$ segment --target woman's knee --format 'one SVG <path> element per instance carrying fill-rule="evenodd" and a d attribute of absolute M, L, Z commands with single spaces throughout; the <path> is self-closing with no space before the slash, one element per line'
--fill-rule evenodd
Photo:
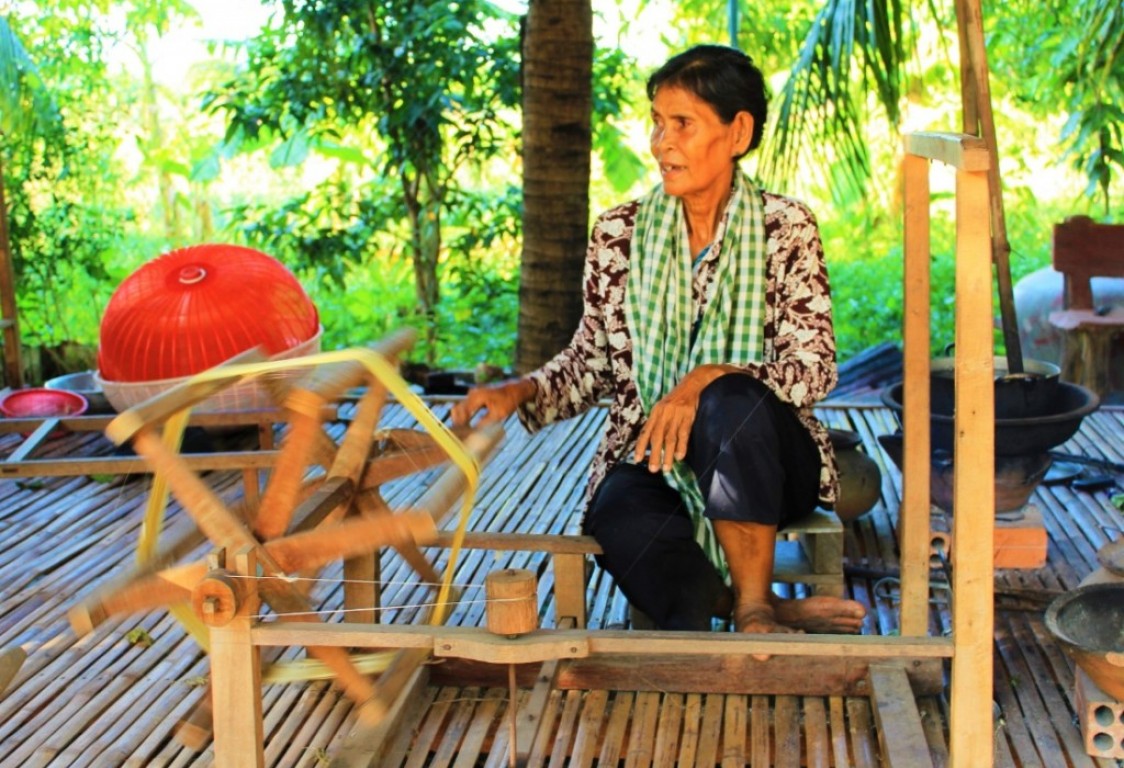
<path fill-rule="evenodd" d="M 773 412 L 769 399 L 776 397 L 766 385 L 746 374 L 727 374 L 710 383 L 701 393 L 693 431 L 696 439 L 702 438 L 708 443 L 713 441 L 722 442 L 728 437 L 737 434 L 760 435 L 762 427 L 766 428 L 772 422 Z M 747 429 L 751 423 L 755 423 L 754 429 Z"/>

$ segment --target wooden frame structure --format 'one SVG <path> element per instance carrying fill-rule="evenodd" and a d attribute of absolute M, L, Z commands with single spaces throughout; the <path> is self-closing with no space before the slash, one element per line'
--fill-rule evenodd
<path fill-rule="evenodd" d="M 196 615 L 209 627 L 216 765 L 262 767 L 261 648 L 303 644 L 328 661 L 359 708 L 356 727 L 333 765 L 370 765 L 419 689 L 430 681 L 429 658 L 441 658 L 440 674 L 495 683 L 505 671 L 533 689 L 520 708 L 513 736 L 512 760 L 527 751 L 552 687 L 723 693 L 870 696 L 888 766 L 932 765 L 914 696 L 941 692 L 944 659 L 951 660 L 949 767 L 973 766 L 995 749 L 992 716 L 994 465 L 991 270 L 988 217 L 988 154 L 982 139 L 960 134 L 912 134 L 905 141 L 904 492 L 900 515 L 901 615 L 899 636 L 750 636 L 737 634 L 589 631 L 584 629 L 584 569 L 590 543 L 579 537 L 433 533 L 419 520 L 404 543 L 398 530 L 392 546 L 457 546 L 549 552 L 554 571 L 556 626 L 508 638 L 475 628 L 376 624 L 371 612 L 344 623 L 258 620 L 258 605 L 266 598 L 279 615 L 298 601 L 271 578 L 279 550 L 301 559 L 289 546 L 294 536 L 251 537 L 195 485 L 186 466 L 172 461 L 151 430 L 157 411 L 123 414 L 109 429 L 111 436 L 134 438 L 138 453 L 177 472 L 173 491 L 195 519 L 208 519 L 207 535 L 217 547 L 208 570 L 193 566 L 191 591 Z M 952 637 L 928 636 L 930 544 L 929 295 L 929 162 L 951 165 L 956 175 L 956 460 L 953 588 Z M 374 684 L 356 678 L 343 648 L 394 649 L 393 659 Z M 324 519 L 344 498 L 327 484 L 300 503 L 305 516 Z M 367 455 L 349 431 L 332 465 L 343 464 L 353 486 Z M 324 402 L 294 410 L 287 444 L 296 430 L 316 436 L 315 419 Z M 344 593 L 348 607 L 378 604 L 374 582 Z M 452 504 L 463 485 L 454 480 L 436 493 L 441 504 L 416 503 L 415 512 Z M 300 476 L 301 463 L 279 458 L 270 466 Z M 84 605 L 85 616 L 101 611 L 97 599 Z M 328 549 L 320 559 L 355 556 Z M 271 516 L 268 486 L 260 514 Z M 309 451 L 328 451 L 310 436 Z M 372 557 L 362 561 L 369 576 Z"/>

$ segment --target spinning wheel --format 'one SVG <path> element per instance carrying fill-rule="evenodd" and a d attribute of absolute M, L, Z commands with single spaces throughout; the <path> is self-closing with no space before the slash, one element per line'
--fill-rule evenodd
<path fill-rule="evenodd" d="M 462 492 L 465 500 L 457 535 L 462 537 L 480 464 L 503 434 L 499 429 L 466 433 L 464 445 L 408 390 L 390 362 L 413 343 L 414 333 L 402 331 L 366 349 L 265 363 L 254 353 L 240 356 L 116 417 L 106 432 L 118 444 L 128 441 L 154 472 L 153 504 L 162 507 L 165 482 L 195 524 L 149 555 L 133 572 L 101 588 L 69 611 L 71 626 L 82 635 L 113 615 L 162 607 L 173 609 L 204 648 L 208 645 L 208 627 L 229 623 L 247 590 L 216 555 L 205 561 L 182 562 L 199 544 L 209 541 L 219 553 L 236 553 L 257 563 L 254 591 L 282 622 L 320 622 L 306 593 L 290 576 L 311 574 L 332 561 L 344 560 L 346 608 L 358 611 L 360 620 L 374 620 L 379 547 L 393 546 L 422 580 L 440 586 L 429 621 L 443 624 L 454 598 L 451 583 L 457 545 L 442 578 L 418 548 L 436 539 L 438 524 Z M 226 387 L 264 373 L 274 399 L 283 406 L 287 426 L 268 481 L 260 497 L 253 482 L 239 504 L 228 507 L 175 451 L 191 407 Z M 358 706 L 360 719 L 376 722 L 383 714 L 376 684 L 343 648 L 311 645 L 306 648 Z M 392 510 L 381 496 L 380 485 L 448 461 L 453 463 L 409 510 Z M 339 444 L 324 431 L 325 407 L 355 386 L 367 387 Z M 394 394 L 425 429 L 378 430 L 379 419 L 389 394 Z M 305 368 L 305 375 L 287 388 L 267 375 L 291 371 Z M 314 466 L 324 468 L 317 478 L 308 479 Z M 194 613 L 181 607 L 190 601 Z"/>

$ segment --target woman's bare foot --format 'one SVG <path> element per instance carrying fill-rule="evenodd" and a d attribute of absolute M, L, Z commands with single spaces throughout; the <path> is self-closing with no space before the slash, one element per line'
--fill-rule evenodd
<path fill-rule="evenodd" d="M 744 633 L 758 634 L 779 633 L 795 633 L 801 630 L 787 626 L 779 622 L 771 605 L 755 604 L 737 606 L 732 614 L 736 631 Z"/>
<path fill-rule="evenodd" d="M 777 621 L 773 607 L 769 604 L 752 603 L 744 605 L 737 606 L 733 613 L 735 628 L 739 633 L 756 634 L 785 634 L 797 633 L 801 631 L 782 624 Z M 766 661 L 770 658 L 770 654 L 753 654 L 752 658 L 759 661 Z"/>
<path fill-rule="evenodd" d="M 801 599 L 787 599 L 775 597 L 771 601 L 776 622 L 796 630 L 814 633 L 853 634 L 861 632 L 866 611 L 865 607 L 857 601 L 829 596 L 815 596 Z"/>

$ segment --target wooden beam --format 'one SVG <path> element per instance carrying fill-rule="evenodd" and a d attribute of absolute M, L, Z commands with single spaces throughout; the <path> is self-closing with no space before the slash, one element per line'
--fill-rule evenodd
<path fill-rule="evenodd" d="M 62 477 L 92 475 L 107 475 L 147 474 L 153 472 L 152 467 L 141 457 L 115 456 L 100 458 L 54 458 L 10 460 L 0 464 L 0 477 Z M 273 466 L 277 457 L 277 451 L 233 451 L 181 455 L 186 466 L 196 472 L 219 470 L 267 469 Z"/>
<path fill-rule="evenodd" d="M 950 722 L 950 768 L 978 765 L 982 756 L 990 760 L 995 745 L 991 710 L 994 655 L 994 582 L 993 549 L 995 521 L 994 454 L 994 371 L 992 315 L 992 278 L 988 208 L 988 181 L 985 172 L 957 172 L 956 209 L 956 346 L 955 383 L 954 506 L 958 513 L 953 516 L 952 629 L 954 652 L 951 668 Z"/>
<path fill-rule="evenodd" d="M 496 637 L 479 628 L 451 626 L 401 625 L 268 623 L 255 626 L 252 640 L 259 645 L 316 645 L 367 648 L 415 648 L 436 650 L 439 655 L 448 655 L 442 646 L 452 647 L 473 642 L 476 649 L 490 646 L 497 649 L 489 662 L 498 664 L 507 663 L 511 652 L 504 648 L 563 645 L 586 646 L 589 655 L 734 657 L 744 655 L 772 655 L 816 658 L 829 655 L 851 658 L 947 658 L 953 654 L 952 640 L 942 637 L 903 638 L 898 636 L 850 635 L 774 634 L 752 635 L 736 633 L 539 629 L 516 638 Z"/>
<path fill-rule="evenodd" d="M 930 325 L 931 321 L 930 228 L 930 196 L 929 163 L 917 155 L 907 154 L 903 161 L 905 200 L 903 290 L 903 344 L 905 349 L 922 351 L 904 357 L 903 404 L 912 418 L 903 418 L 902 502 L 899 509 L 901 560 L 901 603 L 900 630 L 903 635 L 922 636 L 928 634 L 931 477 L 930 391 Z"/>
<path fill-rule="evenodd" d="M 422 694 L 429 681 L 429 667 L 424 665 L 417 668 L 402 689 L 401 693 L 383 718 L 376 724 L 357 722 L 329 763 L 330 768 L 367 768 L 380 765 L 389 740 L 405 729 L 414 729 L 426 711 L 426 700 Z"/>
<path fill-rule="evenodd" d="M 933 764 L 914 695 L 908 676 L 901 667 L 871 665 L 868 672 L 870 689 L 871 707 L 874 713 L 884 766 L 888 768 L 932 768 Z"/>
<path fill-rule="evenodd" d="M 593 656 L 562 661 L 556 683 L 559 690 L 661 691 L 665 693 L 726 695 L 869 696 L 868 669 L 873 664 L 904 666 L 913 686 L 922 695 L 936 695 L 943 691 L 944 679 L 941 661 L 936 659 L 850 658 L 833 655 L 818 657 L 784 657 L 777 655 L 762 663 L 744 655 L 721 657 L 694 655 L 676 657 L 624 654 L 616 656 Z M 502 687 L 507 685 L 507 666 L 447 657 L 432 669 L 432 681 L 438 685 Z M 515 666 L 520 687 L 533 686 L 541 666 L 532 663 Z M 814 676 L 807 672 L 815 668 Z"/>
<path fill-rule="evenodd" d="M 941 162 L 963 171 L 986 171 L 990 163 L 989 155 L 985 141 L 978 137 L 965 134 L 933 132 L 916 132 L 905 135 L 905 149 L 907 154 Z M 987 211 L 987 203 L 985 199 L 983 211 Z"/>
<path fill-rule="evenodd" d="M 215 765 L 219 768 L 264 768 L 260 649 L 250 643 L 251 616 L 258 611 L 258 602 L 252 592 L 233 620 L 224 626 L 211 627 L 210 665 L 213 684 L 211 689 L 215 746 Z M 252 549 L 246 548 L 237 552 L 238 571 L 245 576 L 256 573 Z"/>

